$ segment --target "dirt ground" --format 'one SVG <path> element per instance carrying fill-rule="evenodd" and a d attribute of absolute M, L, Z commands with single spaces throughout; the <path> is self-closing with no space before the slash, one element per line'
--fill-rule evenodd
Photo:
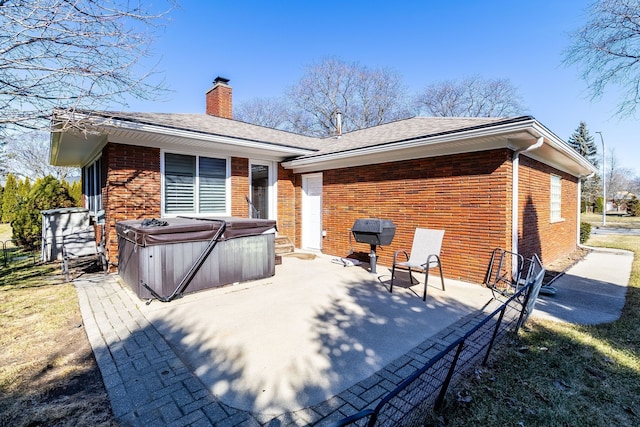
<path fill-rule="evenodd" d="M 3 332 L 0 336 L 0 426 L 117 426 L 99 370 L 85 332 L 75 289 L 72 284 L 65 282 L 58 263 L 43 264 L 35 263 L 30 256 L 25 261 L 14 261 L 6 267 L 0 262 L 0 322 Z M 10 239 L 10 230 L 7 224 L 0 224 L 0 240 Z"/>

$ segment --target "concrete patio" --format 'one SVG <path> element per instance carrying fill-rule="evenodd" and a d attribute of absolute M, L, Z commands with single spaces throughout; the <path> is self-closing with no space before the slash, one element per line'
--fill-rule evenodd
<path fill-rule="evenodd" d="M 333 421 L 371 406 L 409 375 L 459 336 L 480 310 L 498 307 L 490 291 L 477 285 L 447 280 L 445 292 L 440 289 L 439 277 L 432 277 L 426 303 L 421 300 L 422 284 L 408 287 L 408 273 L 401 274 L 392 294 L 388 292 L 389 270 L 379 266 L 377 276 L 358 266 L 348 267 L 333 263 L 331 257 L 319 255 L 313 260 L 286 257 L 271 278 L 191 294 L 169 303 L 153 301 L 148 305 L 119 283 L 117 275 L 93 276 L 76 280 L 85 326 L 108 389 L 116 417 L 126 425 L 147 425 L 151 423 L 189 425 L 200 419 L 202 425 L 306 425 Z"/>
<path fill-rule="evenodd" d="M 392 294 L 388 292 L 389 269 L 380 268 L 376 276 L 361 267 L 345 267 L 331 262 L 331 257 L 320 255 L 313 260 L 285 257 L 282 265 L 276 267 L 276 275 L 270 278 L 189 295 L 169 303 L 154 301 L 149 305 L 138 304 L 139 309 L 179 354 L 217 399 L 233 407 L 252 412 L 275 415 L 318 404 L 370 376 L 438 332 L 462 318 L 486 307 L 492 300 L 490 291 L 480 286 L 447 280 L 445 293 L 440 289 L 438 276 L 433 278 L 426 303 L 421 300 L 422 284 L 409 288 L 398 286 Z M 400 273 L 401 278 L 408 279 L 408 273 Z"/>

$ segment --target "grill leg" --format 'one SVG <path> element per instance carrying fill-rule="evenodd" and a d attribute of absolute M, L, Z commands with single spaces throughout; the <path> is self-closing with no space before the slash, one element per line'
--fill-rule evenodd
<path fill-rule="evenodd" d="M 371 244 L 373 245 L 370 245 L 371 250 L 370 253 L 370 273 L 372 274 L 376 274 L 376 262 L 377 258 L 376 249 L 376 245 Z"/>

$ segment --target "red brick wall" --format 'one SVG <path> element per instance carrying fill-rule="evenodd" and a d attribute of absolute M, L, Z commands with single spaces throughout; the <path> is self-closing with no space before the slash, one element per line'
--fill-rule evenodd
<path fill-rule="evenodd" d="M 231 162 L 231 215 L 241 217 L 248 217 L 249 207 L 245 197 L 249 195 L 249 160 L 246 158 L 240 158 L 232 157 Z"/>
<path fill-rule="evenodd" d="M 525 156 L 520 155 L 519 184 L 519 210 L 520 214 L 519 229 L 519 250 L 526 258 L 537 252 L 544 264 L 548 264 L 577 248 L 577 201 L 578 179 Z M 551 173 L 561 177 L 561 190 L 562 194 L 561 209 L 563 220 L 556 222 L 550 222 L 550 197 Z"/>
<path fill-rule="evenodd" d="M 323 253 L 345 257 L 349 252 L 349 230 L 356 218 L 377 217 L 392 220 L 397 228 L 392 245 L 383 247 L 378 252 L 378 265 L 391 266 L 394 251 L 402 248 L 411 249 L 415 227 L 446 229 L 442 251 L 443 270 L 447 277 L 475 282 L 482 282 L 491 252 L 495 247 L 510 248 L 512 176 L 511 151 L 505 149 L 481 153 L 472 153 L 343 169 L 323 171 L 323 228 L 328 232 L 323 241 Z M 364 255 L 369 253 L 369 245 L 353 242 L 353 248 Z M 299 224 L 300 211 L 298 206 L 296 210 Z"/>
<path fill-rule="evenodd" d="M 160 190 L 161 186 L 160 169 L 160 149 L 110 143 L 103 149 L 102 159 L 103 175 L 105 186 L 102 191 L 103 205 L 105 207 L 107 242 L 110 260 L 114 261 L 117 257 L 117 237 L 115 229 L 115 223 L 122 220 L 161 217 L 161 209 Z"/>
<path fill-rule="evenodd" d="M 299 188 L 295 188 L 295 181 L 296 177 L 291 170 L 287 170 L 278 164 L 277 177 L 277 198 L 278 212 L 277 223 L 278 231 L 280 235 L 289 237 L 294 244 L 298 246 L 296 238 L 297 221 L 296 220 L 296 202 L 299 197 Z"/>

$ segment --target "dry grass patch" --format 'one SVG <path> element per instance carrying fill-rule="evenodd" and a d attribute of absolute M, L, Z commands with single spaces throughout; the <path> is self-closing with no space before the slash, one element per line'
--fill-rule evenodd
<path fill-rule="evenodd" d="M 23 426 L 79 426 L 116 426 L 107 395 L 82 323 L 76 292 L 72 284 L 64 283 L 58 264 L 36 265 L 30 256 L 23 260 L 11 262 L 9 266 L 0 268 L 0 322 L 2 329 L 0 336 L 0 425 Z M 0 229 L 0 236 L 7 233 L 4 223 Z"/>
<path fill-rule="evenodd" d="M 611 228 L 640 229 L 640 217 L 625 215 L 627 214 L 608 214 L 606 217 L 606 227 Z M 581 221 L 590 223 L 594 227 L 602 227 L 602 214 L 582 213 L 581 216 Z"/>
<path fill-rule="evenodd" d="M 571 426 L 640 425 L 640 236 L 598 236 L 589 240 L 588 245 L 606 246 L 634 251 L 635 257 L 624 309 L 620 319 L 609 324 L 586 326 L 539 320 L 530 320 L 518 337 L 510 342 L 504 342 L 494 354 L 488 366 L 477 369 L 472 377 L 464 381 L 448 398 L 442 412 L 431 421 L 431 425 L 461 426 L 480 425 L 505 426 L 539 426 L 562 425 Z"/>

